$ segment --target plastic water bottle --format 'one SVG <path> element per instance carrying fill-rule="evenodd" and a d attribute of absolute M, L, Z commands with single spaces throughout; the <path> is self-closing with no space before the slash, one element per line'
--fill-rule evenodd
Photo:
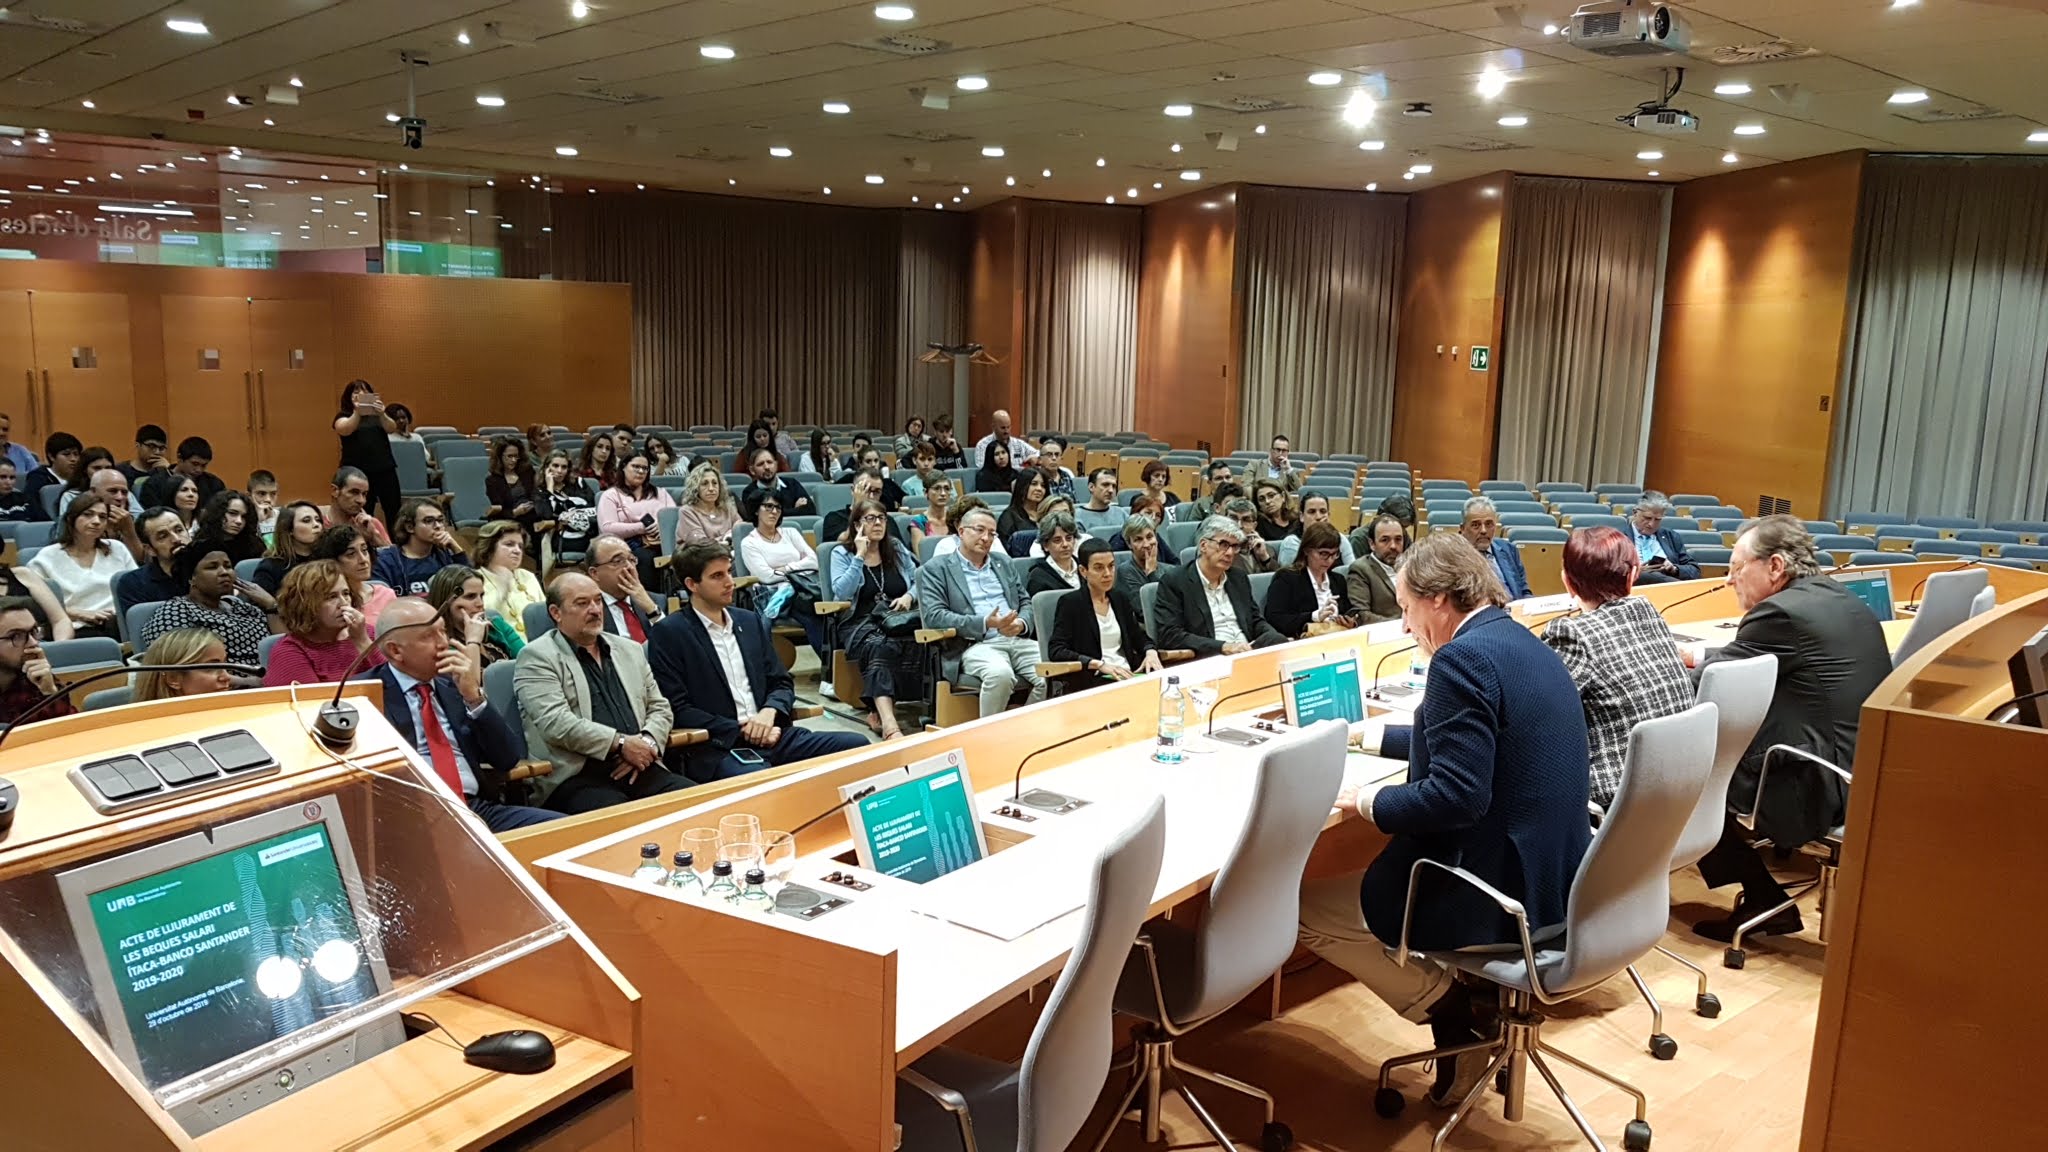
<path fill-rule="evenodd" d="M 1185 718 L 1185 703 L 1177 676 L 1167 676 L 1160 697 L 1157 739 L 1154 760 L 1161 763 L 1177 764 L 1182 762 Z"/>
<path fill-rule="evenodd" d="M 694 854 L 686 850 L 678 850 L 673 857 L 673 867 L 668 876 L 667 882 L 671 888 L 695 895 L 702 895 L 704 888 L 702 879 L 694 868 Z"/>
<path fill-rule="evenodd" d="M 1417 691 L 1423 691 L 1426 687 L 1427 666 L 1419 651 L 1411 652 L 1406 686 Z"/>
<path fill-rule="evenodd" d="M 660 886 L 668 883 L 669 873 L 660 863 L 661 845 L 649 842 L 640 847 L 640 860 L 630 877 L 636 882 Z"/>
<path fill-rule="evenodd" d="M 766 913 L 773 910 L 774 900 L 765 890 L 766 877 L 764 870 L 756 868 L 747 870 L 745 877 L 745 886 L 737 902 L 743 910 Z"/>
<path fill-rule="evenodd" d="M 730 903 L 738 903 L 740 892 L 733 879 L 733 868 L 730 860 L 720 860 L 713 864 L 713 878 L 708 887 L 706 894 L 707 898 L 721 898 Z"/>

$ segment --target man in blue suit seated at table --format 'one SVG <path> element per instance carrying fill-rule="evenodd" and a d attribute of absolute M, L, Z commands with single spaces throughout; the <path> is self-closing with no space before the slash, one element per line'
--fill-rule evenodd
<path fill-rule="evenodd" d="M 1485 558 L 1492 573 L 1506 591 L 1509 600 L 1526 598 L 1532 595 L 1518 551 L 1512 543 L 1498 538 L 1500 523 L 1497 507 L 1490 499 L 1482 495 L 1468 500 L 1463 504 L 1460 533 Z"/>
<path fill-rule="evenodd" d="M 735 593 L 730 551 L 722 545 L 691 545 L 676 557 L 674 565 L 690 600 L 689 605 L 656 623 L 648 640 L 648 655 L 658 686 L 670 702 L 676 727 L 706 729 L 710 740 L 685 749 L 685 774 L 700 784 L 851 749 L 868 743 L 860 734 L 801 729 L 793 723 L 794 680 L 773 647 L 769 628 L 757 613 L 732 607 Z"/>
<path fill-rule="evenodd" d="M 439 614 L 424 600 L 406 597 L 388 604 L 376 620 L 377 642 L 386 662 L 377 669 L 386 718 L 449 789 L 464 798 L 470 809 L 493 834 L 561 818 L 562 813 L 484 798 L 478 768 L 509 770 L 520 760 L 519 741 L 504 717 L 485 699 L 481 670 L 461 648 L 451 646 Z"/>
<path fill-rule="evenodd" d="M 1487 561 L 1464 541 L 1440 533 L 1422 539 L 1406 556 L 1396 576 L 1396 596 L 1408 628 L 1432 663 L 1412 729 L 1363 720 L 1353 738 L 1366 752 L 1409 762 L 1405 782 L 1346 788 L 1336 803 L 1342 814 L 1368 820 L 1392 838 L 1365 873 L 1307 881 L 1301 892 L 1300 940 L 1325 959 L 1349 972 L 1411 1022 L 1430 1022 L 1437 1047 L 1474 1042 L 1480 1037 L 1472 995 L 1441 962 L 1413 954 L 1400 966 L 1389 952 L 1400 942 L 1412 867 L 1423 858 L 1462 868 L 1524 905 L 1533 932 L 1562 924 L 1573 879 L 1590 841 L 1588 814 L 1589 742 L 1582 704 L 1561 658 L 1501 608 L 1506 598 Z M 1517 923 L 1488 896 L 1448 872 L 1428 867 L 1420 873 L 1409 942 L 1412 948 L 1437 951 L 1519 943 Z M 1483 1054 L 1439 1062 L 1432 1097 L 1441 1103 L 1459 1100 L 1485 1070 Z"/>
<path fill-rule="evenodd" d="M 1700 570 L 1675 532 L 1660 526 L 1673 507 L 1662 492 L 1651 490 L 1643 493 L 1631 510 L 1628 533 L 1642 564 L 1635 583 L 1642 584 L 1693 580 L 1700 578 Z"/>

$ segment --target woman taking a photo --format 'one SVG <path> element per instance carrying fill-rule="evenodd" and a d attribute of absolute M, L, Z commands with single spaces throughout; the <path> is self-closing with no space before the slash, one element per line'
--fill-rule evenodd
<path fill-rule="evenodd" d="M 39 550 L 27 565 L 45 582 L 61 604 L 77 636 L 117 637 L 112 581 L 137 565 L 128 548 L 107 537 L 108 518 L 105 501 L 89 492 L 77 497 L 64 513 L 52 544 Z"/>
<path fill-rule="evenodd" d="M 480 669 L 504 659 L 514 659 L 525 645 L 523 639 L 504 618 L 486 609 L 484 605 L 484 581 L 478 571 L 465 565 L 455 564 L 441 569 L 429 582 L 427 600 L 441 615 L 450 643 L 468 648 L 470 657 Z"/>
<path fill-rule="evenodd" d="M 527 639 L 524 628 L 524 613 L 528 606 L 544 602 L 543 590 L 536 576 L 524 566 L 525 535 L 515 523 L 501 520 L 488 523 L 479 528 L 471 555 L 483 584 L 483 606 L 501 618 L 522 641 Z"/>
<path fill-rule="evenodd" d="M 676 545 L 678 549 L 694 544 L 729 544 L 733 528 L 738 521 L 734 500 L 721 474 L 714 464 L 708 462 L 695 467 L 686 478 L 677 505 L 679 511 L 676 532 Z"/>
<path fill-rule="evenodd" d="M 336 683 L 357 659 L 373 646 L 373 626 L 353 604 L 348 582 L 334 561 L 318 560 L 302 563 L 290 571 L 278 596 L 278 612 L 285 635 L 271 649 L 263 681 L 267 687 L 294 684 Z M 362 669 L 374 668 L 384 658 L 375 652 L 363 661 Z"/>
<path fill-rule="evenodd" d="M 397 598 L 396 592 L 388 586 L 373 580 L 374 552 L 368 540 L 352 526 L 340 525 L 324 531 L 312 550 L 312 558 L 335 561 L 349 584 L 352 604 L 374 625 L 384 608 Z"/>
<path fill-rule="evenodd" d="M 1061 596 L 1056 602 L 1052 629 L 1046 647 L 1052 662 L 1080 662 L 1081 671 L 1059 679 L 1063 690 L 1074 690 L 1157 671 L 1162 664 L 1143 625 L 1137 605 L 1118 586 L 1118 566 L 1113 553 L 1104 541 L 1090 540 L 1082 545 L 1078 554 L 1085 585 Z"/>
<path fill-rule="evenodd" d="M 541 519 L 536 478 L 523 440 L 510 436 L 500 436 L 493 439 L 491 447 L 491 467 L 486 479 L 487 517 L 513 521 L 530 533 Z"/>
<path fill-rule="evenodd" d="M 580 563 L 586 555 L 596 534 L 596 511 L 587 489 L 581 479 L 576 478 L 568 454 L 556 449 L 544 458 L 536 500 L 541 521 L 553 523 L 554 527 L 546 542 L 547 550 L 542 557 L 544 569 L 557 563 Z"/>
<path fill-rule="evenodd" d="M 792 619 L 804 629 L 807 641 L 820 658 L 825 677 L 831 675 L 825 627 L 814 610 L 821 588 L 816 552 L 798 529 L 785 527 L 783 502 L 774 489 L 763 489 L 750 500 L 747 510 L 754 529 L 742 538 L 739 549 L 745 573 L 759 581 L 754 591 L 755 609 L 771 624 L 778 618 Z"/>
<path fill-rule="evenodd" d="M 364 509 L 381 516 L 388 526 L 397 516 L 401 499 L 401 486 L 390 442 L 391 434 L 400 431 L 397 421 L 388 413 L 385 403 L 368 382 L 359 379 L 349 382 L 341 394 L 338 414 L 332 425 L 340 440 L 340 465 L 359 468 L 369 480 L 371 496 Z"/>
<path fill-rule="evenodd" d="M 1304 528 L 1297 556 L 1291 565 L 1275 573 L 1268 591 L 1263 613 L 1275 629 L 1292 640 L 1308 636 L 1311 625 L 1332 625 L 1337 628 L 1355 627 L 1345 578 L 1340 567 L 1341 537 L 1329 523 L 1317 523 Z"/>
<path fill-rule="evenodd" d="M 658 521 L 660 511 L 676 505 L 666 490 L 651 483 L 649 462 L 646 456 L 635 452 L 621 467 L 619 484 L 602 492 L 598 502 L 599 529 L 604 534 L 620 538 L 629 544 L 637 557 L 642 581 L 649 586 L 655 585 L 655 559 L 660 555 L 661 539 Z M 680 523 L 676 534 L 680 545 L 682 538 Z"/>
<path fill-rule="evenodd" d="M 975 476 L 974 491 L 978 493 L 991 492 L 1011 492 L 1016 488 L 1020 478 L 1020 472 L 1012 467 L 1009 447 L 1001 440 L 991 441 L 984 451 L 980 464 Z M 1036 475 L 1036 469 L 1026 475 Z"/>
<path fill-rule="evenodd" d="M 217 635 L 203 628 L 187 628 L 170 631 L 158 637 L 141 656 L 132 701 L 140 702 L 227 691 L 233 687 L 233 676 L 225 669 L 178 670 L 181 665 L 226 662 L 225 646 Z"/>
<path fill-rule="evenodd" d="M 310 558 L 315 544 L 325 530 L 319 506 L 307 501 L 295 501 L 279 510 L 278 523 L 273 543 L 267 555 L 257 566 L 254 578 L 255 584 L 274 597 L 279 595 L 289 570 Z"/>
<path fill-rule="evenodd" d="M 848 658 L 861 669 L 863 701 L 869 709 L 868 724 L 888 741 L 902 736 L 894 701 L 922 695 L 922 651 L 912 634 L 891 635 L 888 614 L 908 612 L 916 607 L 916 564 L 905 548 L 887 535 L 889 516 L 878 502 L 863 499 L 851 509 L 847 529 L 834 556 L 831 584 L 832 598 L 851 603 L 850 628 L 843 641 Z"/>
<path fill-rule="evenodd" d="M 235 490 L 225 490 L 215 495 L 200 511 L 194 534 L 217 538 L 226 542 L 232 559 L 237 563 L 262 557 L 265 553 L 251 498 Z"/>

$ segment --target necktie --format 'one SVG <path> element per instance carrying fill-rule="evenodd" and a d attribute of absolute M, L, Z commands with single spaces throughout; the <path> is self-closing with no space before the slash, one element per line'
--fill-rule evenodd
<path fill-rule="evenodd" d="M 646 632 L 638 616 L 630 602 L 622 598 L 617 602 L 629 636 L 636 642 L 644 644 L 647 639 Z"/>
<path fill-rule="evenodd" d="M 429 683 L 422 683 L 417 686 L 420 702 L 421 722 L 425 730 L 431 764 L 437 776 L 458 796 L 464 795 L 455 752 L 438 717 Z"/>

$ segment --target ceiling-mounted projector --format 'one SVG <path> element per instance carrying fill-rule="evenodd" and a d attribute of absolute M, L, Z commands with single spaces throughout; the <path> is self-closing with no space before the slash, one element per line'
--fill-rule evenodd
<path fill-rule="evenodd" d="M 1669 5 L 1648 3 L 1643 0 L 1601 0 L 1584 4 L 1570 17 L 1566 30 L 1567 42 L 1579 48 L 1598 55 L 1626 57 L 1685 53 L 1690 45 L 1690 30 L 1679 12 Z"/>
<path fill-rule="evenodd" d="M 1696 133 L 1699 128 L 1699 119 L 1689 112 L 1667 108 L 1641 110 L 1630 116 L 1627 122 L 1635 130 L 1652 134 L 1683 135 Z"/>

